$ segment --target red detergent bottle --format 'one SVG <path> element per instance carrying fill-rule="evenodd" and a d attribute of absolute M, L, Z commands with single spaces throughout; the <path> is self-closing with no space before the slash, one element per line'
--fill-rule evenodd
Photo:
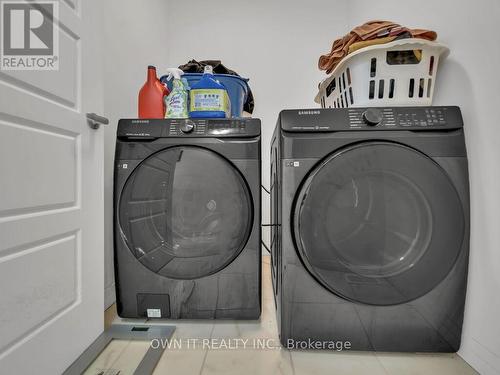
<path fill-rule="evenodd" d="M 156 66 L 148 66 L 147 80 L 139 92 L 138 103 L 138 118 L 143 119 L 160 118 L 164 118 L 166 107 L 165 109 L 164 97 L 168 95 L 169 91 L 165 85 L 164 85 L 158 80 L 156 72 Z"/>

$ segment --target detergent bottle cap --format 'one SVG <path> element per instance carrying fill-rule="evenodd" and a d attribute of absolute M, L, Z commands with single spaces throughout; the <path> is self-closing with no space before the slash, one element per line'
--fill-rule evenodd
<path fill-rule="evenodd" d="M 204 68 L 204 74 L 209 74 L 213 75 L 213 67 L 210 65 L 206 65 Z"/>
<path fill-rule="evenodd" d="M 180 80 L 182 75 L 185 73 L 180 69 L 176 68 L 168 68 L 167 71 L 168 75 L 167 79 L 169 82 L 172 78 Z"/>

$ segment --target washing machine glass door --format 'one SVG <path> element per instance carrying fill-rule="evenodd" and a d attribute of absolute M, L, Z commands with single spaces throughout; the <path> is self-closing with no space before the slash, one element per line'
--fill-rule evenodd
<path fill-rule="evenodd" d="M 447 276 L 461 251 L 465 224 L 462 206 L 456 190 L 448 176 L 440 166 L 422 153 L 405 146 L 387 142 L 368 142 L 349 147 L 331 155 L 309 174 L 296 197 L 293 222 L 293 229 L 296 245 L 304 263 L 316 279 L 333 292 L 347 299 L 368 304 L 389 305 L 410 301 L 429 292 Z"/>
<path fill-rule="evenodd" d="M 199 147 L 171 147 L 154 154 L 139 164 L 131 174 L 125 185 L 120 198 L 118 208 L 119 221 L 122 237 L 135 257 L 148 269 L 166 277 L 182 279 L 193 279 L 212 274 L 224 268 L 236 258 L 245 245 L 250 233 L 253 213 L 250 193 L 245 181 L 237 169 L 227 160 L 215 152 Z"/>

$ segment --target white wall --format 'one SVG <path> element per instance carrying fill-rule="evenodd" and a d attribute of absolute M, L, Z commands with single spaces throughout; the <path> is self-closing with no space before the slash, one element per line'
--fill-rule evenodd
<path fill-rule="evenodd" d="M 461 107 L 464 119 L 469 160 L 471 197 L 471 253 L 468 292 L 462 345 L 459 354 L 482 374 L 500 374 L 500 232 L 499 228 L 500 216 L 500 126 L 497 116 L 497 109 L 500 104 L 500 38 L 498 32 L 498 21 L 500 17 L 500 2 L 496 0 L 464 1 L 444 0 L 425 0 L 403 3 L 397 0 L 378 0 L 376 8 L 370 0 L 351 0 L 348 18 L 352 27 L 371 19 L 389 19 L 408 26 L 429 28 L 437 31 L 439 40 L 451 47 L 450 55 L 439 68 L 435 105 L 453 104 Z"/>
<path fill-rule="evenodd" d="M 138 0 L 104 0 L 103 5 L 105 17 L 103 41 L 105 46 L 104 99 L 105 114 L 110 120 L 110 125 L 106 128 L 105 137 L 105 268 L 105 306 L 107 307 L 114 302 L 113 247 L 113 164 L 117 121 L 121 118 L 132 118 L 137 116 L 137 96 L 140 88 L 146 80 L 147 66 L 153 64 L 163 65 L 167 60 L 169 49 L 166 44 L 167 26 L 165 22 L 168 15 L 167 2 L 163 0 L 150 0 L 146 2 Z"/>
<path fill-rule="evenodd" d="M 500 287 L 500 232 L 497 227 L 500 222 L 500 125 L 495 117 L 500 100 L 500 45 L 496 23 L 500 16 L 500 4 L 497 0 L 459 1 L 452 0 L 407 2 L 392 0 L 378 0 L 375 7 L 369 0 L 299 2 L 282 0 L 242 2 L 218 0 L 207 2 L 167 2 L 159 0 L 145 2 L 106 0 L 107 15 L 106 36 L 108 51 L 106 79 L 106 112 L 114 124 L 119 117 L 135 116 L 137 92 L 145 78 L 146 64 L 156 64 L 160 67 L 176 66 L 192 59 L 222 59 L 227 66 L 250 78 L 256 104 L 254 116 L 262 119 L 263 133 L 263 184 L 269 187 L 269 143 L 278 112 L 284 108 L 315 106 L 313 99 L 318 81 L 325 75 L 317 69 L 317 57 L 328 50 L 334 38 L 342 35 L 351 28 L 370 19 L 388 19 L 410 26 L 431 28 L 439 32 L 439 40 L 450 47 L 451 53 L 441 66 L 436 89 L 435 105 L 454 104 L 461 106 L 466 126 L 467 144 L 470 162 L 472 220 L 470 273 L 463 342 L 460 354 L 483 374 L 500 373 L 500 301 L 498 294 Z M 107 240 L 108 250 L 112 248 L 111 219 L 112 156 L 114 148 L 114 127 L 107 132 Z M 269 221 L 268 199 L 263 200 L 263 222 Z"/>

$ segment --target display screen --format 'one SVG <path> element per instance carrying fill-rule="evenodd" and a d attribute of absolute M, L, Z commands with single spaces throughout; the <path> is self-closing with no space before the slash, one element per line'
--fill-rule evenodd
<path fill-rule="evenodd" d="M 219 135 L 236 134 L 245 133 L 246 129 L 245 123 L 240 121 L 209 121 L 208 125 L 208 129 L 211 134 Z"/>

